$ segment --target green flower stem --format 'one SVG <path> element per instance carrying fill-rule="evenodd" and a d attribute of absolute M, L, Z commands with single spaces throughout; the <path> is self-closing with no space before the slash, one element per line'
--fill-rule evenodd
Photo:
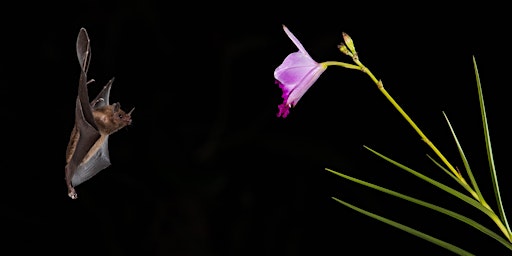
<path fill-rule="evenodd" d="M 460 173 L 454 168 L 444 156 L 437 148 L 426 136 L 419 128 L 414 122 L 404 111 L 389 94 L 382 84 L 382 80 L 377 83 L 379 89 L 385 96 L 402 115 L 416 131 L 420 136 L 425 143 L 434 151 L 452 172 L 458 179 L 462 181 L 463 184 L 467 184 L 467 183 Z M 468 190 L 478 201 L 479 198 L 476 192 L 468 186 Z"/>
<path fill-rule="evenodd" d="M 410 124 L 420 136 L 425 143 L 431 147 L 434 151 L 448 167 L 454 174 L 460 180 L 465 184 L 468 184 L 461 175 L 448 161 L 444 156 L 426 136 L 413 121 L 383 87 L 382 81 L 378 80 L 369 69 L 367 69 L 358 59 L 356 54 L 353 61 L 358 65 L 349 64 L 344 62 L 330 61 L 324 62 L 321 64 L 328 66 L 334 65 L 343 67 L 347 68 L 360 70 L 370 76 L 370 77 L 378 87 L 379 89 L 385 96 Z M 480 201 L 478 196 L 475 191 L 472 190 L 471 187 L 467 186 L 467 190 L 478 200 Z"/>
<path fill-rule="evenodd" d="M 360 66 L 362 71 L 368 75 L 372 79 L 379 89 L 384 95 L 400 113 L 413 128 L 420 136 L 425 143 L 434 151 L 458 179 L 462 181 L 462 183 L 467 184 L 466 180 L 462 176 L 451 164 L 437 148 L 427 137 L 408 115 L 404 111 L 385 89 L 381 80 L 377 80 L 373 73 L 360 62 L 357 57 L 353 59 L 359 67 Z M 480 201 L 478 194 L 472 189 L 468 185 L 467 189 L 471 194 L 474 198 Z"/>
<path fill-rule="evenodd" d="M 347 63 L 335 61 L 328 61 L 321 63 L 321 64 L 327 67 L 328 66 L 340 66 L 346 68 L 352 69 L 361 70 L 361 67 L 359 66 Z"/>

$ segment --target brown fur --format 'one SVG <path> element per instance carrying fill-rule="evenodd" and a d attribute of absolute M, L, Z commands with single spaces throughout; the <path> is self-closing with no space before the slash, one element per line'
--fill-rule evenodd
<path fill-rule="evenodd" d="M 117 104 L 103 106 L 103 107 L 93 110 L 93 115 L 97 126 L 102 136 L 112 134 L 121 129 L 131 124 L 131 113 L 127 113 L 120 109 L 119 103 L 115 103 Z M 66 163 L 69 163 L 74 152 L 80 135 L 75 125 L 72 130 L 66 153 Z M 94 148 L 90 149 L 93 150 Z"/>
<path fill-rule="evenodd" d="M 99 130 L 102 135 L 109 135 L 123 128 L 131 123 L 131 116 L 120 109 L 119 103 L 114 103 L 116 104 L 108 105 L 104 106 L 93 111 L 94 118 Z"/>
<path fill-rule="evenodd" d="M 75 125 L 72 130 L 69 142 L 67 147 L 66 154 L 66 164 L 69 163 L 75 151 L 77 143 L 79 138 L 79 134 Z"/>

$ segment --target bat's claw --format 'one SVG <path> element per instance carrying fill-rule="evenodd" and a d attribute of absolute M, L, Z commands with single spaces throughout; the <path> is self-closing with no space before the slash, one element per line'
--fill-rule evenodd
<path fill-rule="evenodd" d="M 77 194 L 74 189 L 75 188 L 69 188 L 68 191 L 68 196 L 72 199 L 77 199 Z"/>

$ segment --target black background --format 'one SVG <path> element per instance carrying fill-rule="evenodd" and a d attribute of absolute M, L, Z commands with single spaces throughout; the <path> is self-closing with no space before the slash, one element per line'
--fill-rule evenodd
<path fill-rule="evenodd" d="M 362 146 L 366 145 L 422 173 L 458 189 L 463 190 L 426 157 L 433 154 L 364 73 L 330 66 L 285 119 L 275 117 L 282 92 L 274 83 L 273 72 L 288 54 L 297 50 L 282 29 L 283 23 L 292 31 L 316 61 L 352 61 L 337 50 L 343 31 L 352 36 L 362 62 L 383 82 L 386 89 L 449 160 L 463 171 L 463 165 L 442 112 L 448 115 L 487 201 L 496 209 L 488 170 L 472 59 L 475 55 L 481 76 L 495 158 L 505 209 L 511 212 L 509 157 L 509 91 L 510 49 L 506 8 L 498 5 L 449 7 L 433 4 L 349 4 L 298 3 L 286 4 L 169 2 L 133 1 L 70 1 L 66 3 L 40 3 L 6 8 L 2 23 L 1 102 L 4 137 L 2 193 L 3 249 L 20 252 L 122 255 L 353 255 L 375 252 L 426 255 L 451 255 L 447 250 L 358 213 L 332 200 L 332 196 L 455 244 L 475 254 L 504 255 L 509 252 L 496 241 L 466 225 L 438 213 L 351 182 L 326 171 L 326 167 L 460 212 L 501 234 L 490 218 L 468 205 L 373 155 Z M 110 97 L 128 110 L 135 106 L 132 125 L 110 137 L 111 166 L 77 188 L 78 200 L 68 199 L 64 178 L 64 153 L 73 124 L 79 69 L 74 46 L 80 27 L 85 27 L 91 39 L 92 57 L 89 76 L 97 81 L 89 88 L 92 96 L 112 77 L 116 77 Z"/>

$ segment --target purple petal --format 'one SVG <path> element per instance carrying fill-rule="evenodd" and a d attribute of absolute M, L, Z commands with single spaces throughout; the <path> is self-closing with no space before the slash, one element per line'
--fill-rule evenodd
<path fill-rule="evenodd" d="M 321 74 L 326 70 L 326 66 L 320 64 L 313 60 L 295 36 L 283 25 L 283 28 L 289 37 L 299 49 L 299 51 L 289 54 L 284 60 L 282 64 L 275 69 L 274 76 L 282 91 L 283 103 L 278 106 L 279 110 L 277 116 L 285 118 L 289 114 L 290 108 L 295 106 L 308 89 L 313 85 Z"/>
<path fill-rule="evenodd" d="M 301 52 L 309 57 L 309 55 L 301 43 L 288 29 L 284 24 L 283 27 L 283 28 L 286 33 L 288 36 L 297 47 L 299 50 Z"/>
<path fill-rule="evenodd" d="M 303 77 L 311 71 L 317 68 L 322 65 L 319 64 L 307 55 L 305 55 L 299 52 L 295 52 L 288 55 L 285 59 L 281 65 L 276 68 L 274 73 L 274 77 L 282 83 L 288 86 L 293 87 L 297 86 L 303 79 Z"/>

